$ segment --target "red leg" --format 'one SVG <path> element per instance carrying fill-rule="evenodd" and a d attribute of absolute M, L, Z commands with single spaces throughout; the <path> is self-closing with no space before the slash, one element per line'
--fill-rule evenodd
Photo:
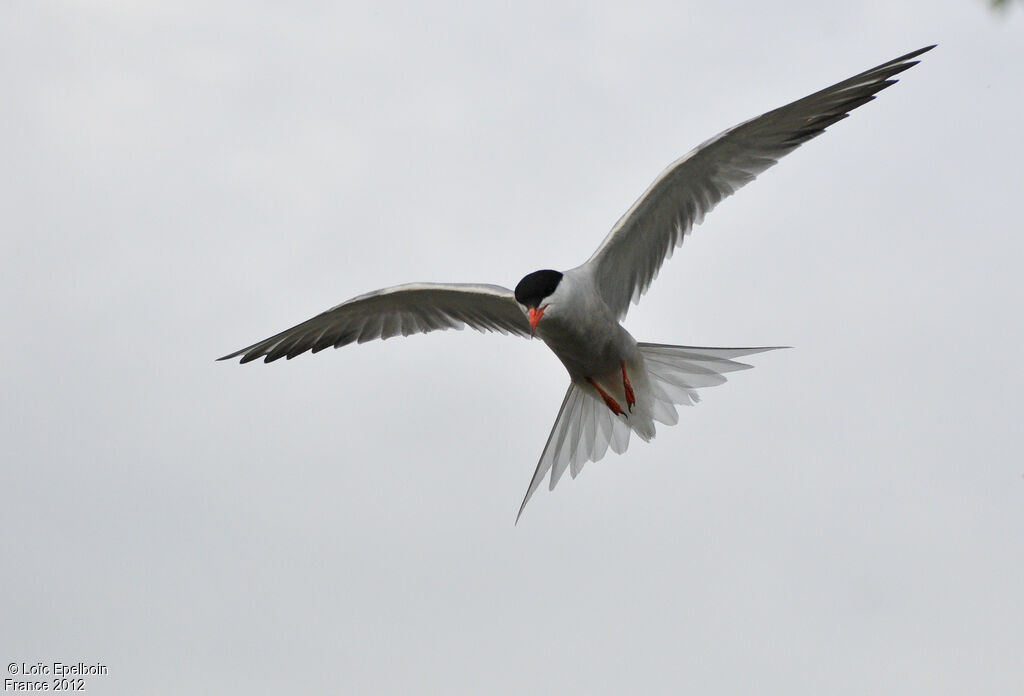
<path fill-rule="evenodd" d="M 631 413 L 636 400 L 634 391 L 628 378 L 625 363 L 622 362 L 621 367 L 626 400 L 628 407 Z"/>
<path fill-rule="evenodd" d="M 587 377 L 586 381 L 597 390 L 610 410 L 616 415 L 623 415 L 623 410 L 617 401 L 600 387 L 593 379 Z"/>

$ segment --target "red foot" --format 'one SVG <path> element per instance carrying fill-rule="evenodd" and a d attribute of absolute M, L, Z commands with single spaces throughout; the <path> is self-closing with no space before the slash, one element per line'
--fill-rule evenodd
<path fill-rule="evenodd" d="M 617 401 L 600 387 L 594 380 L 588 377 L 586 381 L 597 390 L 610 410 L 616 415 L 623 415 L 623 410 Z"/>
<path fill-rule="evenodd" d="M 631 413 L 636 400 L 634 391 L 628 378 L 625 363 L 622 362 L 621 367 L 626 400 L 628 407 Z"/>

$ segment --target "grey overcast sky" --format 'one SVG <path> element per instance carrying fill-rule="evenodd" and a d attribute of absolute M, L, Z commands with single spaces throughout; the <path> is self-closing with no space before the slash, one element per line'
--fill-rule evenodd
<path fill-rule="evenodd" d="M 101 662 L 109 674 L 86 679 L 89 694 L 304 693 L 1024 694 L 1024 448 L 1021 437 L 1024 153 L 1024 7 L 995 13 L 981 0 L 830 2 L 431 3 L 107 2 L 6 2 L 0 7 L 2 352 L 0 654 L 5 663 Z M 721 205 L 676 253 L 625 325 L 639 340 L 697 345 L 795 345 L 760 357 L 648 444 L 638 443 L 533 498 L 518 526 L 512 523 L 568 381 L 562 367 L 540 342 L 462 331 L 377 342 L 266 365 L 214 363 L 214 359 L 368 290 L 411 280 L 514 283 L 530 270 L 577 265 L 666 164 L 718 131 L 918 47 L 940 43 L 891 88 Z"/>

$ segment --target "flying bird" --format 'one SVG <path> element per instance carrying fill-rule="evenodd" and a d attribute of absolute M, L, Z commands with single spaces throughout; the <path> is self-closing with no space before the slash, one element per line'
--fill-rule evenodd
<path fill-rule="evenodd" d="M 287 330 L 219 359 L 241 358 L 241 364 L 261 358 L 266 362 L 353 343 L 469 326 L 477 330 L 540 338 L 563 363 L 571 381 L 516 518 L 547 474 L 552 490 L 567 469 L 574 478 L 587 462 L 600 460 L 610 448 L 617 453 L 625 452 L 632 432 L 646 442 L 655 436 L 655 421 L 670 426 L 678 421 L 676 406 L 696 403 L 698 389 L 724 383 L 724 373 L 751 367 L 734 359 L 770 350 L 776 347 L 734 348 L 691 347 L 638 342 L 621 324 L 629 309 L 647 290 L 662 264 L 716 205 L 805 142 L 810 140 L 897 81 L 893 77 L 916 64 L 915 58 L 932 49 L 931 45 L 907 54 L 721 132 L 669 165 L 620 219 L 585 263 L 569 270 L 539 270 L 524 276 L 514 290 L 491 284 L 410 283 L 359 295 Z"/>

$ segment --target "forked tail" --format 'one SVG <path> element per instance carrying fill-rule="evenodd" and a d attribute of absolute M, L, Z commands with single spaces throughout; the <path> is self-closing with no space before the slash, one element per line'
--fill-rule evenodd
<path fill-rule="evenodd" d="M 631 433 L 635 430 L 646 440 L 654 435 L 652 419 L 667 425 L 678 423 L 677 405 L 691 405 L 701 400 L 696 389 L 723 384 L 726 380 L 725 373 L 752 368 L 748 364 L 737 362 L 735 358 L 777 349 L 782 347 L 732 348 L 712 348 L 639 343 L 638 347 L 646 374 L 650 400 L 645 399 L 651 411 L 645 424 L 630 422 L 628 413 L 618 417 L 597 397 L 574 383 L 570 384 L 517 516 L 517 522 L 530 498 L 550 470 L 549 489 L 553 489 L 567 468 L 574 479 L 586 463 L 600 460 L 610 448 L 619 455 L 627 449 Z"/>

